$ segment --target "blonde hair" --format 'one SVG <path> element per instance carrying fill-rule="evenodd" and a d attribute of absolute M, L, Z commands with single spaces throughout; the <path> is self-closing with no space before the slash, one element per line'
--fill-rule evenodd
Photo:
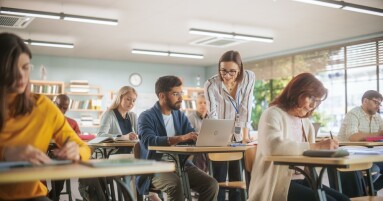
<path fill-rule="evenodd" d="M 127 94 L 127 93 L 132 92 L 137 96 L 137 92 L 136 91 L 133 87 L 127 86 L 123 86 L 119 91 L 116 97 L 113 101 L 112 105 L 110 106 L 109 110 L 112 110 L 118 108 L 118 107 L 121 103 L 122 97 Z"/>

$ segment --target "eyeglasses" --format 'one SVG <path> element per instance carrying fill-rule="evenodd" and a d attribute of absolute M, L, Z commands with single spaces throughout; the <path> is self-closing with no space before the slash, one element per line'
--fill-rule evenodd
<path fill-rule="evenodd" d="M 382 106 L 381 102 L 373 99 L 367 98 L 367 99 L 372 101 L 376 104 L 374 105 L 381 107 Z"/>
<path fill-rule="evenodd" d="M 175 98 L 179 98 L 183 96 L 184 94 L 184 92 L 182 91 L 180 92 L 170 92 L 172 96 L 177 97 Z"/>
<path fill-rule="evenodd" d="M 311 96 L 310 99 L 310 104 L 316 104 L 314 105 L 319 106 L 321 104 L 322 100 L 321 99 L 317 99 L 317 97 L 313 96 Z"/>
<path fill-rule="evenodd" d="M 224 76 L 228 74 L 231 76 L 235 76 L 237 72 L 236 70 L 228 70 L 230 71 L 224 70 L 220 70 L 220 74 Z"/>

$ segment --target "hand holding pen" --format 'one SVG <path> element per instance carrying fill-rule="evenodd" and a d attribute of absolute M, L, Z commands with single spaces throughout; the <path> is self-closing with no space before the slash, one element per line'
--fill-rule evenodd
<path fill-rule="evenodd" d="M 59 159 L 66 160 L 70 160 L 77 161 L 80 159 L 79 148 L 78 144 L 72 141 L 70 141 L 70 137 L 68 136 L 64 142 L 63 146 L 59 149 L 53 150 L 54 155 Z"/>

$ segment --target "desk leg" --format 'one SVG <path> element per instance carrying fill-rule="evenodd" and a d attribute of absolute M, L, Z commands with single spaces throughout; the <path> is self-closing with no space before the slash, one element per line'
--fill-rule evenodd
<path fill-rule="evenodd" d="M 123 200 L 134 200 L 133 193 L 133 192 L 129 183 L 130 181 L 130 177 L 126 177 L 123 179 L 124 181 L 121 180 L 121 177 L 113 177 L 113 179 L 118 185 L 119 189 L 121 189 L 121 192 L 125 199 Z M 119 197 L 120 199 L 120 194 Z"/>
<path fill-rule="evenodd" d="M 369 192 L 370 197 L 371 196 L 376 196 L 376 195 L 373 184 L 371 174 L 371 169 L 368 169 L 366 170 L 367 174 L 367 180 Z"/>
<path fill-rule="evenodd" d="M 319 201 L 327 201 L 327 199 L 324 191 L 322 187 L 322 179 L 324 172 L 326 168 L 323 167 L 321 170 L 319 177 L 318 176 L 316 172 L 315 167 L 311 166 L 307 167 L 309 169 L 310 173 L 310 175 L 308 175 L 305 171 L 300 168 L 293 165 L 289 166 L 290 169 L 293 169 L 304 175 L 305 177 L 308 181 L 315 194 L 316 200 Z"/>
<path fill-rule="evenodd" d="M 184 196 L 187 200 L 192 201 L 190 187 L 189 183 L 188 176 L 185 170 L 185 164 L 181 164 L 181 162 L 178 154 L 175 154 L 174 157 L 176 163 L 177 169 L 177 171 L 181 180 L 183 192 Z"/>

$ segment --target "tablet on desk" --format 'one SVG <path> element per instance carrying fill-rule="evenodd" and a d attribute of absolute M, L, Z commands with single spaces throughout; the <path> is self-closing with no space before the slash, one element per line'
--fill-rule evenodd
<path fill-rule="evenodd" d="M 51 160 L 51 162 L 49 163 L 44 164 L 40 165 L 33 165 L 32 163 L 25 161 L 4 162 L 0 162 L 0 171 L 2 171 L 11 169 L 16 168 L 30 167 L 37 166 L 35 167 L 42 166 L 48 166 L 63 165 L 70 164 L 74 162 L 70 160 Z"/>
<path fill-rule="evenodd" d="M 338 150 L 308 150 L 303 152 L 304 157 L 305 156 L 314 157 L 342 157 L 350 155 L 348 154 L 350 153 L 346 150 L 340 149 L 336 149 Z"/>

